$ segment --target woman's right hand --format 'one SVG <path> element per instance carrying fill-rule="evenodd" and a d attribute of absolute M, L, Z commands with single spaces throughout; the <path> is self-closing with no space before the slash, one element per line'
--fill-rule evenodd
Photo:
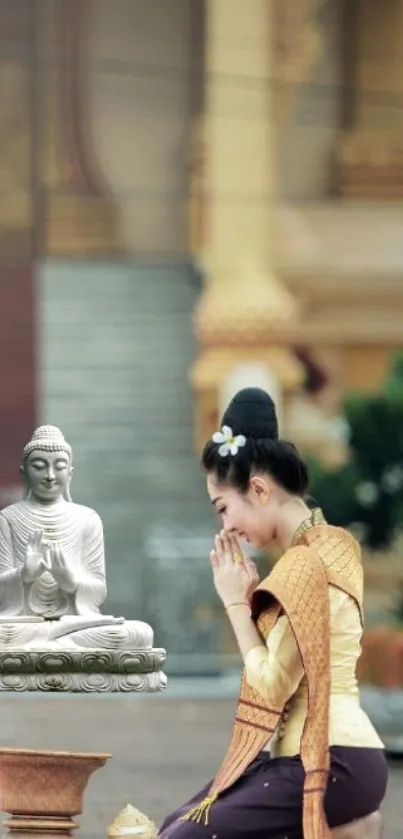
<path fill-rule="evenodd" d="M 29 538 L 27 544 L 24 564 L 22 570 L 23 582 L 31 582 L 35 579 L 43 574 L 48 568 L 46 560 L 44 556 L 43 539 L 43 531 L 37 529 Z"/>
<path fill-rule="evenodd" d="M 255 563 L 244 551 L 236 535 L 228 533 L 224 530 L 222 530 L 219 537 L 222 540 L 227 540 L 228 548 L 231 552 L 233 561 L 244 570 L 249 581 L 246 594 L 248 601 L 250 600 L 254 591 L 259 584 L 260 580 L 259 574 Z"/>
<path fill-rule="evenodd" d="M 260 580 L 257 568 L 254 562 L 242 549 L 236 536 L 232 536 L 232 540 L 236 551 L 238 556 L 242 557 L 242 562 L 246 570 L 250 580 L 248 591 L 248 599 L 250 600 L 254 591 L 259 584 Z"/>

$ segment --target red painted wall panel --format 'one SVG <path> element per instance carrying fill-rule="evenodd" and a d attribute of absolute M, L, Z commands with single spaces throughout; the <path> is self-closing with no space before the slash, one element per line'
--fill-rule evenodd
<path fill-rule="evenodd" d="M 36 406 L 35 381 L 35 337 L 34 266 L 8 267 L 0 267 L 0 506 L 7 504 L 20 485 L 19 474 L 19 464 L 22 447 L 31 436 L 35 423 Z"/>

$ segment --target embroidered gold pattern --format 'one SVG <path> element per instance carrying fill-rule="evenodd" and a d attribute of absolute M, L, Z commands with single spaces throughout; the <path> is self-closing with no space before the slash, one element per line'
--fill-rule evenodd
<path fill-rule="evenodd" d="M 328 741 L 330 678 L 329 654 L 330 628 L 329 584 L 335 585 L 355 599 L 362 613 L 363 582 L 359 548 L 352 536 L 343 530 L 327 525 L 320 510 L 314 510 L 309 520 L 300 527 L 295 535 L 293 547 L 280 559 L 269 576 L 257 587 L 252 599 L 252 612 L 261 636 L 265 641 L 282 611 L 287 614 L 301 654 L 308 687 L 308 707 L 301 744 L 301 757 L 306 774 L 303 803 L 303 827 L 304 839 L 331 839 L 323 808 L 323 799 L 329 771 L 329 746 Z M 287 708 L 265 708 L 261 696 L 248 685 L 244 671 L 241 683 L 239 704 L 228 751 L 209 792 L 209 796 L 182 818 L 208 823 L 210 810 L 219 795 L 238 780 L 269 739 L 268 734 L 276 730 L 286 718 Z"/>
<path fill-rule="evenodd" d="M 306 532 L 312 528 L 321 524 L 326 524 L 326 521 L 320 508 L 314 508 L 311 512 L 311 514 L 308 518 L 304 520 L 298 528 L 293 537 L 292 546 L 296 546 L 299 542 L 301 538 Z"/>

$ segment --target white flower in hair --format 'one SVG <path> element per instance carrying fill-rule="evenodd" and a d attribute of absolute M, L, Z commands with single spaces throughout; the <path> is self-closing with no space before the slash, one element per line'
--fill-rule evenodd
<path fill-rule="evenodd" d="M 214 433 L 212 437 L 213 442 L 220 445 L 218 452 L 220 456 L 224 457 L 230 455 L 236 455 L 241 447 L 245 446 L 246 442 L 246 439 L 244 435 L 240 435 L 234 436 L 232 429 L 228 426 L 223 426 L 221 431 Z"/>

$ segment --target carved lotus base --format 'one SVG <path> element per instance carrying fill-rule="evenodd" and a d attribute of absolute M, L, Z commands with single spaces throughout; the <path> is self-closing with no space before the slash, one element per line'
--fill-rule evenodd
<path fill-rule="evenodd" d="M 111 755 L 107 754 L 94 754 L 0 748 L 0 809 L 11 815 L 2 824 L 16 835 L 35 833 L 35 837 L 67 836 L 78 826 L 73 817 L 82 813 L 84 792 L 91 774 L 104 765 Z"/>
<path fill-rule="evenodd" d="M 129 651 L 81 650 L 30 650 L 16 649 L 4 651 L 0 650 L 0 691 L 72 692 L 97 693 L 120 692 L 160 692 L 166 687 L 167 679 L 162 670 L 166 660 L 166 650 L 154 648 L 150 650 Z"/>

